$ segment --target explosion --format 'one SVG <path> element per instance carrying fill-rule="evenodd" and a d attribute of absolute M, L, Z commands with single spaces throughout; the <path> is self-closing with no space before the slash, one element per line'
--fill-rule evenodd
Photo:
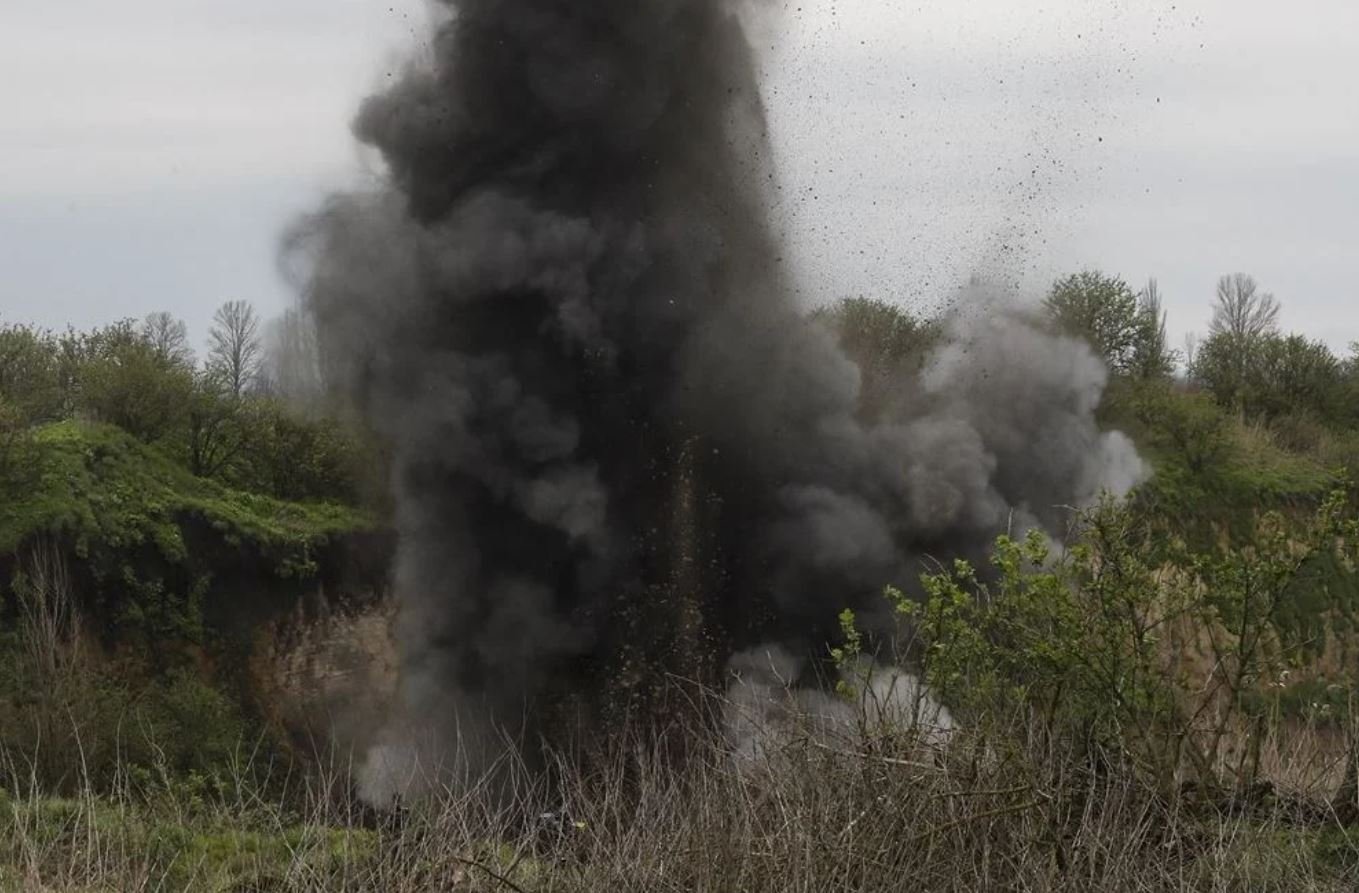
<path fill-rule="evenodd" d="M 860 372 L 829 332 L 798 308 L 768 210 L 775 177 L 752 55 L 736 0 L 443 0 L 451 14 L 437 26 L 431 58 L 361 105 L 354 132 L 386 159 L 387 185 L 371 193 L 339 195 L 297 229 L 292 245 L 309 259 L 306 304 L 315 320 L 330 379 L 351 396 L 390 450 L 398 550 L 392 583 L 400 608 L 403 702 L 371 758 L 370 795 L 399 785 L 387 764 L 422 736 L 466 766 L 487 765 L 508 738 L 531 741 L 565 709 L 598 712 L 604 682 L 666 668 L 717 681 L 728 661 L 761 646 L 797 656 L 823 653 L 840 609 L 873 604 L 884 583 L 910 584 L 923 556 L 978 555 L 1000 530 L 1059 526 L 1062 509 L 1135 484 L 1143 468 L 1127 438 L 1099 430 L 1094 417 L 1107 374 L 1091 351 L 999 301 L 963 301 L 948 321 L 946 336 L 890 408 L 867 419 L 859 410 Z"/>

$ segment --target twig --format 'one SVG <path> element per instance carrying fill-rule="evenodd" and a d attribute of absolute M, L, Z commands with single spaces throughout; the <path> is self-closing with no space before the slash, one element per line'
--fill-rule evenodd
<path fill-rule="evenodd" d="M 964 817 L 927 830 L 909 839 L 912 844 L 970 822 L 997 817 L 1030 809 L 1040 806 L 1042 802 L 1036 800 L 1014 806 L 1004 807 Z"/>
<path fill-rule="evenodd" d="M 1000 796 L 1030 792 L 1045 799 L 1051 799 L 1050 795 L 1034 789 L 1032 784 L 1026 784 L 1006 789 L 974 790 L 958 791 L 945 791 L 935 794 L 936 797 L 966 797 L 989 796 Z"/>
<path fill-rule="evenodd" d="M 879 755 L 850 751 L 846 751 L 831 747 L 823 743 L 809 740 L 808 743 L 815 747 L 839 756 L 880 762 L 890 765 L 929 770 L 934 770 L 936 767 L 923 763 Z"/>
<path fill-rule="evenodd" d="M 495 881 L 508 888 L 516 893 L 527 893 L 529 892 L 504 876 L 487 866 L 477 861 L 457 856 L 452 856 L 453 861 L 478 869 L 490 876 Z"/>

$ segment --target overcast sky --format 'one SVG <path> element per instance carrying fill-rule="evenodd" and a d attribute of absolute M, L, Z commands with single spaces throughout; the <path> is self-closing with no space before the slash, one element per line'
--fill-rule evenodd
<path fill-rule="evenodd" d="M 972 272 L 1013 282 L 1037 295 L 1061 272 L 1094 266 L 1137 284 L 1158 276 L 1176 334 L 1205 328 L 1215 279 L 1224 272 L 1249 271 L 1282 300 L 1284 325 L 1342 348 L 1359 337 L 1359 8 L 1355 0 L 1041 0 L 800 0 L 755 28 L 782 183 L 778 215 L 802 270 L 802 298 L 811 303 L 857 292 L 935 308 Z M 87 327 L 164 308 L 186 318 L 201 345 L 214 306 L 241 297 L 274 314 L 291 299 L 274 266 L 280 229 L 331 191 L 380 175 L 379 164 L 353 146 L 347 123 L 360 97 L 378 87 L 425 38 L 427 15 L 422 0 L 0 0 L 0 319 Z"/>

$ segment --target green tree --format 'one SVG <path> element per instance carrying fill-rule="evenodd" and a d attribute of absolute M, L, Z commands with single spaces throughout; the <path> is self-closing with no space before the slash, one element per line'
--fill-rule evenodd
<path fill-rule="evenodd" d="M 39 422 L 60 418 L 62 409 L 57 340 L 48 332 L 24 325 L 6 325 L 0 328 L 0 395 L 7 403 L 11 411 L 27 422 Z"/>
<path fill-rule="evenodd" d="M 32 446 L 29 427 L 23 413 L 0 393 L 0 503 L 5 501 L 9 493 L 13 493 L 16 488 L 27 486 L 36 470 L 36 454 Z"/>
<path fill-rule="evenodd" d="M 240 426 L 239 455 L 225 476 L 235 486 L 293 501 L 349 501 L 354 497 L 358 450 L 356 438 L 337 421 L 326 417 L 309 418 L 276 398 L 254 397 L 242 403 L 238 422 Z"/>
<path fill-rule="evenodd" d="M 80 372 L 80 405 L 94 418 L 120 427 L 144 442 L 160 440 L 178 431 L 184 420 L 193 386 L 192 371 L 167 360 L 127 321 L 92 334 L 85 345 L 86 357 Z"/>
<path fill-rule="evenodd" d="M 1248 336 L 1220 329 L 1206 340 L 1198 352 L 1194 370 L 1196 379 L 1210 391 L 1218 402 L 1247 418 L 1269 422 L 1285 416 L 1306 415 L 1323 422 L 1340 420 L 1347 411 L 1345 368 L 1324 343 L 1295 334 L 1285 336 L 1270 332 Z"/>
<path fill-rule="evenodd" d="M 1061 331 L 1086 341 L 1114 373 L 1123 374 L 1131 373 L 1137 364 L 1139 345 L 1143 344 L 1148 335 L 1148 328 L 1137 296 L 1122 279 L 1093 271 L 1085 271 L 1057 280 L 1044 302 L 1045 309 Z"/>
<path fill-rule="evenodd" d="M 222 475 L 238 457 L 245 437 L 241 399 L 225 392 L 218 377 L 206 371 L 193 373 L 185 411 L 184 448 L 185 461 L 190 471 L 199 477 L 217 477 Z"/>
<path fill-rule="evenodd" d="M 1198 345 L 1195 355 L 1192 373 L 1193 381 L 1208 390 L 1219 404 L 1232 410 L 1244 414 L 1250 354 L 1237 337 L 1228 333 L 1219 332 L 1210 336 Z"/>
<path fill-rule="evenodd" d="M 956 712 L 1022 709 L 1035 724 L 1075 733 L 1104 754 L 1128 755 L 1169 796 L 1177 796 L 1185 771 L 1207 791 L 1250 789 L 1259 768 L 1244 755 L 1230 761 L 1224 753 L 1249 701 L 1268 689 L 1300 647 L 1288 629 L 1288 601 L 1298 585 L 1315 585 L 1314 569 L 1323 558 L 1353 562 L 1359 526 L 1349 509 L 1351 494 L 1333 493 L 1309 522 L 1289 524 L 1276 512 L 1259 518 L 1251 549 L 1194 551 L 1166 542 L 1157 529 L 1126 506 L 1107 501 L 1079 517 L 1073 543 L 1055 555 L 1047 538 L 1035 531 L 1022 540 L 999 537 L 989 569 L 979 570 L 963 560 L 922 577 L 923 602 L 918 603 L 889 588 L 888 601 L 907 617 L 927 681 Z M 1211 661 L 1197 665 L 1179 648 L 1165 646 L 1177 629 L 1191 629 L 1205 640 Z"/>
<path fill-rule="evenodd" d="M 1253 277 L 1243 273 L 1223 275 L 1218 281 L 1208 337 L 1196 358 L 1194 371 L 1197 378 L 1209 387 L 1220 401 L 1244 416 L 1248 413 L 1246 404 L 1249 394 L 1252 358 L 1263 340 L 1276 335 L 1279 304 L 1272 294 L 1261 291 Z"/>
<path fill-rule="evenodd" d="M 1342 411 L 1344 377 L 1341 363 L 1324 342 L 1310 340 L 1301 335 L 1294 334 L 1287 336 L 1270 336 L 1262 339 L 1250 364 L 1249 387 L 1254 413 L 1269 419 L 1300 410 L 1308 411 L 1324 420 L 1336 419 Z"/>
<path fill-rule="evenodd" d="M 1341 365 L 1342 386 L 1343 396 L 1341 406 L 1341 423 L 1347 427 L 1359 427 L 1359 342 L 1351 342 L 1349 346 L 1349 355 Z"/>
<path fill-rule="evenodd" d="M 1195 474 L 1203 474 L 1222 462 L 1231 451 L 1230 420 L 1209 395 L 1201 393 L 1180 393 L 1164 383 L 1140 389 L 1135 400 L 1135 415 L 1146 431 L 1146 439 L 1153 444 L 1167 449 Z"/>
<path fill-rule="evenodd" d="M 917 369 L 939 338 L 938 326 L 931 322 L 920 319 L 898 305 L 881 300 L 857 297 L 844 299 L 829 307 L 821 308 L 813 313 L 813 318 L 830 327 L 843 350 L 859 367 L 861 374 L 861 408 L 871 418 L 883 409 L 909 373 Z"/>

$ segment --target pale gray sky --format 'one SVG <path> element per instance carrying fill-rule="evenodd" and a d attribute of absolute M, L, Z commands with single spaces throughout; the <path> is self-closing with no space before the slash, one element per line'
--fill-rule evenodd
<path fill-rule="evenodd" d="M 756 30 L 783 188 L 779 214 L 799 259 L 806 301 L 862 292 L 933 307 L 972 272 L 1012 279 L 1037 294 L 1058 273 L 1092 265 L 1134 282 L 1158 275 L 1176 333 L 1205 327 L 1214 281 L 1223 272 L 1250 271 L 1282 300 L 1284 325 L 1342 347 L 1359 337 L 1359 9 L 1354 0 L 1042 0 L 807 0 L 769 3 L 786 11 Z M 359 97 L 378 86 L 424 38 L 426 13 L 422 0 L 62 0 L 0 0 L 0 318 L 83 327 L 166 308 L 188 320 L 200 345 L 215 305 L 242 297 L 273 314 L 290 299 L 275 271 L 275 243 L 286 222 L 332 190 L 376 175 L 377 163 L 354 148 L 346 126 Z"/>

